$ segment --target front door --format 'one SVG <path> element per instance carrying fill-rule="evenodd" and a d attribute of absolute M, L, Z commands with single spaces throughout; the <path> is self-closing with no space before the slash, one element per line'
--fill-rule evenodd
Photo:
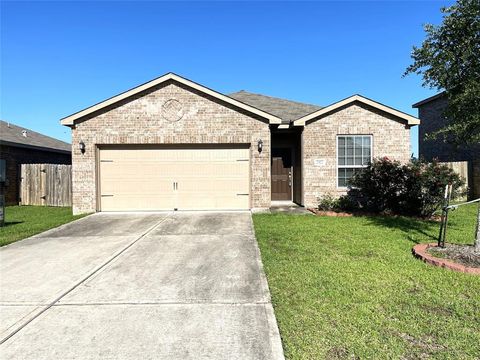
<path fill-rule="evenodd" d="M 271 176 L 271 186 L 272 192 L 271 197 L 272 201 L 279 200 L 292 200 L 292 148 L 274 148 L 272 151 Z"/>

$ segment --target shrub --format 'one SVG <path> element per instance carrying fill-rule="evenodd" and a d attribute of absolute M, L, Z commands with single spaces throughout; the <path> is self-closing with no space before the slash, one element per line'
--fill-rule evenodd
<path fill-rule="evenodd" d="M 374 160 L 368 167 L 357 173 L 350 181 L 347 196 L 352 203 L 356 204 L 363 210 L 376 213 L 389 213 L 403 215 L 428 217 L 441 207 L 443 201 L 444 189 L 447 184 L 452 183 L 454 191 L 453 196 L 458 196 L 464 183 L 456 173 L 445 165 L 440 164 L 436 161 L 429 163 L 422 160 L 413 160 L 406 164 L 383 158 Z"/>
<path fill-rule="evenodd" d="M 338 198 L 338 201 L 339 211 L 353 212 L 358 211 L 360 207 L 358 201 L 347 195 L 343 195 Z"/>
<path fill-rule="evenodd" d="M 325 211 L 337 211 L 335 212 L 347 211 L 351 212 L 352 211 L 358 210 L 358 206 L 352 200 L 349 196 L 345 195 L 339 196 L 341 197 L 336 197 L 330 194 L 326 194 L 319 197 L 318 200 L 318 210 Z"/>
<path fill-rule="evenodd" d="M 412 160 L 409 165 L 410 175 L 407 184 L 408 191 L 405 196 L 405 211 L 407 214 L 411 213 L 415 215 L 427 217 L 432 215 L 442 207 L 446 184 L 453 184 L 452 199 L 464 195 L 465 189 L 465 183 L 461 177 L 446 165 L 440 163 L 436 160 L 430 163 L 420 160 Z"/>
<path fill-rule="evenodd" d="M 375 160 L 360 172 L 357 172 L 355 176 L 349 182 L 350 188 L 348 192 L 348 197 L 365 211 L 376 213 L 388 213 L 395 212 L 399 205 L 398 203 L 402 195 L 407 191 L 406 186 L 408 175 L 408 170 L 407 166 L 397 161 L 392 161 L 385 158 L 383 159 Z"/>
<path fill-rule="evenodd" d="M 337 211 L 341 210 L 339 202 L 339 199 L 330 194 L 326 194 L 324 195 L 319 197 L 318 200 L 318 210 L 325 211 Z"/>

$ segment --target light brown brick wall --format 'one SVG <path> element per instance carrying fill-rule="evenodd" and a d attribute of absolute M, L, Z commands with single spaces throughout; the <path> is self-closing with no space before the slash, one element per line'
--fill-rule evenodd
<path fill-rule="evenodd" d="M 337 176 L 336 139 L 337 135 L 373 135 L 372 157 L 386 157 L 404 162 L 408 161 L 411 155 L 410 140 L 410 132 L 407 126 L 392 116 L 360 103 L 356 102 L 331 113 L 326 115 L 306 125 L 303 134 L 303 150 L 304 158 L 303 163 L 304 205 L 308 207 L 314 207 L 318 205 L 318 197 L 327 194 L 340 195 L 345 193 L 345 189 L 337 188 Z M 326 165 L 322 167 L 314 166 L 314 159 L 326 159 Z"/>
<path fill-rule="evenodd" d="M 212 98 L 174 82 L 168 82 L 135 96 L 79 122 L 72 131 L 73 163 L 73 210 L 75 214 L 96 211 L 96 146 L 104 144 L 250 144 L 250 175 L 251 189 L 250 194 L 251 208 L 270 207 L 270 132 L 268 123 Z M 183 105 L 184 115 L 180 121 L 172 122 L 164 119 L 161 112 L 162 105 L 169 99 L 176 99 Z M 82 155 L 77 146 L 81 140 L 86 144 L 86 152 Z M 259 154 L 257 147 L 257 139 L 263 139 L 263 151 Z"/>

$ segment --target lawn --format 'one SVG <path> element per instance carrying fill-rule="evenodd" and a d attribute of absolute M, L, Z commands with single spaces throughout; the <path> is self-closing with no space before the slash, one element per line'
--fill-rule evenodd
<path fill-rule="evenodd" d="M 437 268 L 423 263 L 412 256 L 411 249 L 416 243 L 435 242 L 438 231 L 438 223 L 404 218 L 360 217 L 342 218 L 276 214 L 256 214 L 253 219 L 257 236 L 287 359 L 480 359 L 480 277 Z M 476 205 L 461 208 L 451 214 L 447 242 L 472 243 L 476 216 Z"/>
<path fill-rule="evenodd" d="M 80 218 L 85 215 L 73 216 L 71 207 L 53 207 L 31 206 L 9 206 L 5 208 L 5 226 L 0 228 L 0 247 L 16 241 L 22 239 Z"/>

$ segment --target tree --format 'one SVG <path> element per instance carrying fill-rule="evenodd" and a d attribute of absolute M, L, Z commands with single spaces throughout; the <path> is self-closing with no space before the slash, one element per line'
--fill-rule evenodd
<path fill-rule="evenodd" d="M 480 0 L 459 0 L 455 5 L 440 9 L 445 15 L 441 25 L 425 24 L 426 38 L 420 47 L 413 46 L 412 56 L 413 64 L 406 69 L 404 76 L 414 73 L 423 76 L 423 86 L 440 90 L 444 90 L 448 99 L 448 105 L 444 115 L 448 119 L 445 127 L 427 135 L 432 138 L 439 138 L 458 145 L 463 144 L 480 144 Z"/>
<path fill-rule="evenodd" d="M 431 138 L 439 138 L 457 145 L 466 144 L 480 144 L 480 0 L 459 0 L 452 6 L 440 9 L 445 15 L 441 25 L 425 24 L 426 38 L 420 47 L 413 47 L 412 58 L 414 63 L 406 69 L 404 76 L 414 73 L 423 76 L 423 86 L 445 91 L 448 100 L 448 104 L 444 114 L 447 120 L 445 127 L 427 135 Z M 475 246 L 480 252 L 480 209 L 477 216 L 477 226 Z"/>

